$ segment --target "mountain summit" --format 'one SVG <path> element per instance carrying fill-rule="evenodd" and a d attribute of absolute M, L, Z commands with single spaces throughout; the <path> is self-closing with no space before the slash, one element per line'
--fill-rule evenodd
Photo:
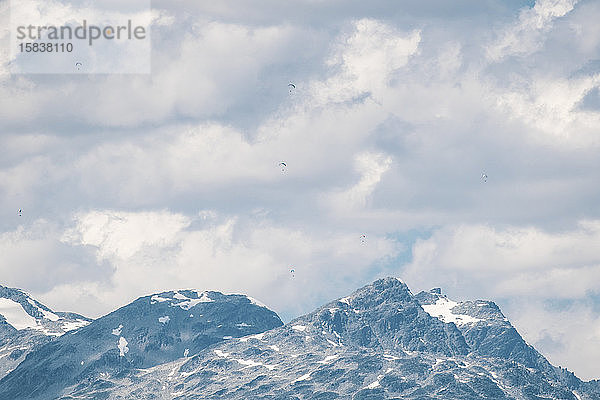
<path fill-rule="evenodd" d="M 143 297 L 79 329 L 45 344 L 31 354 L 13 371 L 0 382 L 0 398 L 24 399 L 28 398 L 55 399 L 63 392 L 87 390 L 91 388 L 106 387 L 105 378 L 114 377 L 126 378 L 133 371 L 139 371 L 183 357 L 195 355 L 204 348 L 222 341 L 268 330 L 283 325 L 275 313 L 251 298 L 241 295 L 224 295 L 218 292 L 202 292 L 194 290 L 178 290 Z"/>
<path fill-rule="evenodd" d="M 34 349 L 65 333 L 87 325 L 91 320 L 78 314 L 65 312 L 56 312 L 34 299 L 27 293 L 19 289 L 0 286 L 0 377 L 4 376 L 22 362 L 27 354 Z"/>
<path fill-rule="evenodd" d="M 522 338 L 493 302 L 481 301 L 453 302 L 438 289 L 414 295 L 404 283 L 393 277 L 377 281 L 284 325 L 272 311 L 242 295 L 224 295 L 217 292 L 178 291 L 146 296 L 69 334 L 64 335 L 34 351 L 12 372 L 0 381 L 0 398 L 39 399 L 123 399 L 127 398 L 190 399 L 516 399 L 600 400 L 600 382 L 583 382 L 568 371 L 554 367 Z"/>

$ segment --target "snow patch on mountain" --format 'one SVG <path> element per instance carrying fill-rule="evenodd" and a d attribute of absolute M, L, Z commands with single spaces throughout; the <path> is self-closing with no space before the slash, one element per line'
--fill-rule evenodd
<path fill-rule="evenodd" d="M 257 362 L 252 360 L 236 359 L 235 360 L 246 367 L 256 367 L 261 366 L 271 371 L 275 368 L 275 366 L 262 363 L 263 362 Z"/>
<path fill-rule="evenodd" d="M 199 292 L 195 290 L 187 290 L 183 291 L 176 291 L 172 296 L 165 293 L 151 296 L 150 301 L 151 304 L 163 303 L 164 302 L 169 302 L 170 306 L 182 308 L 184 310 L 188 310 L 196 306 L 197 304 L 202 303 L 215 302 L 210 297 L 207 292 Z M 190 294 L 186 296 L 185 291 Z"/>
<path fill-rule="evenodd" d="M 44 317 L 45 318 L 55 322 L 59 320 L 60 318 L 59 316 L 38 306 L 37 303 L 30 298 L 27 298 L 28 303 L 32 305 L 34 307 L 40 312 L 41 312 Z"/>
<path fill-rule="evenodd" d="M 46 328 L 42 325 L 39 325 L 34 328 L 42 333 L 47 336 L 52 336 L 57 337 L 62 335 L 62 333 L 60 332 L 50 330 Z"/>
<path fill-rule="evenodd" d="M 262 307 L 264 308 L 269 309 L 265 304 L 254 298 L 249 296 L 246 296 L 250 301 L 253 304 L 257 306 Z"/>
<path fill-rule="evenodd" d="M 225 358 L 229 357 L 229 353 L 224 352 L 220 350 L 214 350 L 215 354 L 220 357 Z"/>
<path fill-rule="evenodd" d="M 380 387 L 380 379 L 383 378 L 383 375 L 380 375 L 377 380 L 365 387 L 365 389 L 375 389 L 379 387 Z"/>
<path fill-rule="evenodd" d="M 88 325 L 90 322 L 84 320 L 78 319 L 74 321 L 66 321 L 61 324 L 61 328 L 66 332 L 72 331 L 83 327 Z"/>
<path fill-rule="evenodd" d="M 112 330 L 112 335 L 119 336 L 120 336 L 123 326 L 123 325 L 120 324 L 118 328 Z"/>
<path fill-rule="evenodd" d="M 120 352 L 120 356 L 123 357 L 124 357 L 127 352 L 128 354 L 129 348 L 127 347 L 128 343 L 127 341 L 124 337 L 120 337 L 119 340 L 119 342 L 117 346 Z"/>
<path fill-rule="evenodd" d="M 328 356 L 323 360 L 317 362 L 321 364 L 326 364 L 336 359 L 338 356 L 333 355 L 332 356 Z"/>
<path fill-rule="evenodd" d="M 172 299 L 161 297 L 158 295 L 153 295 L 151 298 L 151 304 L 155 304 L 158 302 L 163 302 L 171 300 Z"/>
<path fill-rule="evenodd" d="M 208 295 L 206 292 L 201 293 L 200 297 L 195 299 L 193 298 L 189 298 L 185 296 L 181 296 L 179 292 L 173 297 L 184 301 L 172 305 L 177 306 L 185 310 L 188 310 L 193 307 L 200 303 L 207 302 L 215 302 Z"/>
<path fill-rule="evenodd" d="M 310 373 L 303 375 L 295 380 L 294 382 L 298 382 L 308 380 L 310 379 Z"/>
<path fill-rule="evenodd" d="M 176 292 L 173 296 L 174 299 L 183 300 L 188 300 L 188 297 L 178 292 Z"/>
<path fill-rule="evenodd" d="M 304 332 L 306 330 L 306 326 L 302 325 L 296 325 L 292 326 L 292 329 L 300 332 Z"/>
<path fill-rule="evenodd" d="M 28 329 L 26 328 L 38 329 L 37 320 L 26 312 L 20 304 L 10 299 L 0 298 L 0 314 L 3 315 L 7 322 L 11 325 L 18 330 Z"/>
<path fill-rule="evenodd" d="M 344 297 L 340 299 L 339 298 L 339 302 L 344 303 L 350 306 L 350 303 L 351 297 Z"/>
<path fill-rule="evenodd" d="M 259 333 L 261 334 L 256 334 L 243 337 L 239 339 L 241 342 L 245 342 L 249 340 L 250 339 L 255 339 L 261 341 L 262 341 L 265 334 L 266 333 Z"/>
<path fill-rule="evenodd" d="M 459 304 L 444 297 L 440 297 L 435 304 L 423 305 L 422 308 L 430 315 L 439 319 L 446 323 L 453 323 L 458 326 L 470 323 L 475 323 L 483 320 L 476 318 L 463 314 L 453 314 L 451 310 Z"/>

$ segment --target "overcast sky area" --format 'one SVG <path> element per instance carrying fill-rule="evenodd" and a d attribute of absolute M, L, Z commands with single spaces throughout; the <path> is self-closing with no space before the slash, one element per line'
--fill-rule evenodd
<path fill-rule="evenodd" d="M 591 0 L 483 0 L 335 1 L 305 0 L 153 1 L 151 75 L 17 75 L 8 73 L 8 2 L 1 1 L 0 64 L 0 285 L 22 288 L 53 309 L 98 317 L 143 295 L 183 287 L 249 294 L 268 305 L 287 321 L 384 276 L 399 276 L 415 292 L 440 286 L 453 300 L 486 299 L 496 301 L 524 338 L 557 365 L 567 367 L 583 379 L 600 378 L 600 23 L 600 2 Z"/>

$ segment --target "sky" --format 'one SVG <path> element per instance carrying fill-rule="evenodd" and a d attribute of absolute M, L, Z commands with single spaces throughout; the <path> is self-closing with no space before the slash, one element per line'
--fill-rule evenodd
<path fill-rule="evenodd" d="M 154 0 L 151 11 L 151 72 L 147 74 L 11 74 L 8 25 L 9 3 L 0 0 L 0 275 L 1 285 L 22 288 L 51 308 L 98 317 L 149 293 L 185 288 L 248 294 L 267 304 L 287 321 L 384 276 L 397 276 L 415 292 L 441 286 L 452 300 L 489 299 L 497 302 L 522 335 L 554 364 L 567 367 L 583 379 L 600 378 L 600 172 L 600 3 L 592 0 L 513 0 L 407 1 L 235 0 L 212 2 Z"/>

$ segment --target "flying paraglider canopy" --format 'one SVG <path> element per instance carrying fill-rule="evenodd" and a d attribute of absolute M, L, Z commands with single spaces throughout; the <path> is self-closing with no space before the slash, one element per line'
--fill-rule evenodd
<path fill-rule="evenodd" d="M 293 269 L 290 269 L 290 274 L 291 272 L 292 277 L 295 277 L 295 269 L 291 268 Z"/>
<path fill-rule="evenodd" d="M 80 70 L 82 66 L 82 63 L 80 62 L 76 62 L 75 65 L 78 71 L 79 70 Z"/>
<path fill-rule="evenodd" d="M 487 182 L 488 177 L 486 173 L 484 172 L 483 172 L 481 177 L 484 182 Z"/>
<path fill-rule="evenodd" d="M 282 172 L 284 172 L 287 166 L 288 165 L 284 162 L 280 162 L 279 165 L 280 169 L 281 167 Z"/>
<path fill-rule="evenodd" d="M 19 209 L 18 212 L 18 216 L 22 216 L 22 209 Z"/>
<path fill-rule="evenodd" d="M 295 84 L 294 84 L 290 82 L 288 85 L 289 93 L 291 94 L 296 88 Z"/>
<path fill-rule="evenodd" d="M 364 234 L 360 236 L 361 243 L 364 243 L 362 244 L 366 243 L 366 234 L 365 236 Z"/>

